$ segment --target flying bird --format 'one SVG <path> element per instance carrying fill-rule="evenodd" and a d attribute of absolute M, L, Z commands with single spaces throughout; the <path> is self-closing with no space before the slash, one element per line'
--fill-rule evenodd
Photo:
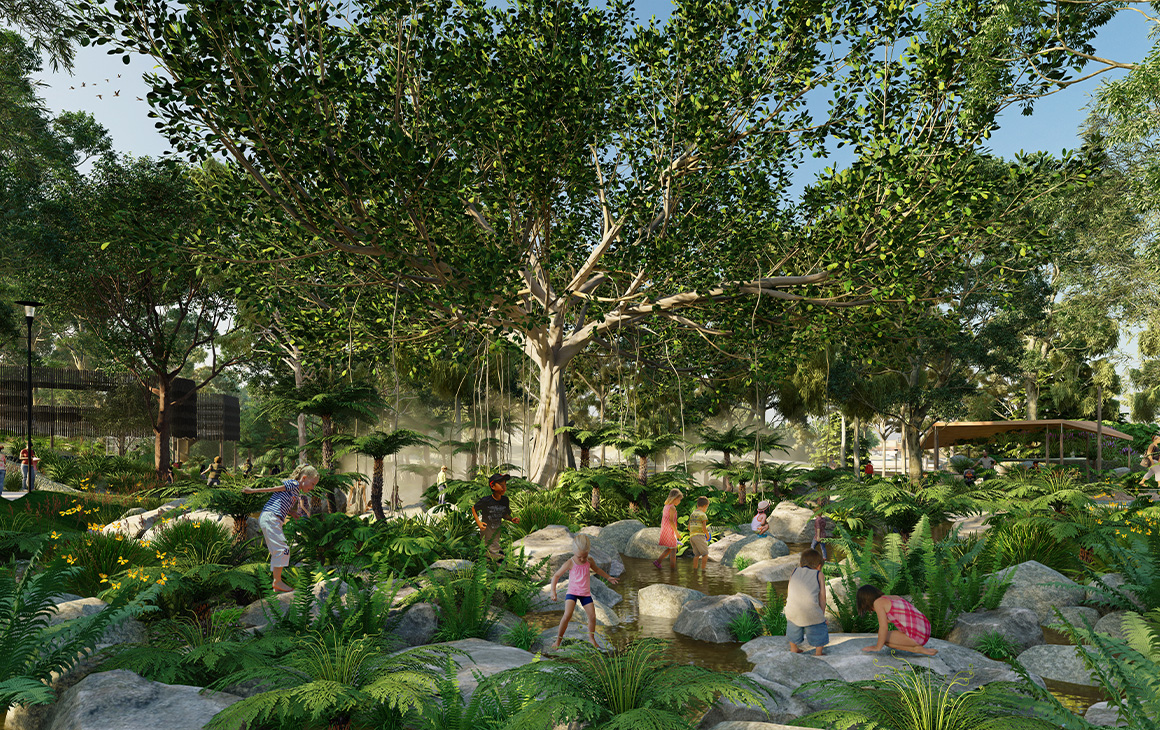
<path fill-rule="evenodd" d="M 75 90 L 75 86 L 70 86 L 70 90 Z"/>
<path fill-rule="evenodd" d="M 86 85 L 86 83 L 84 82 L 82 82 L 82 87 L 83 89 Z"/>
<path fill-rule="evenodd" d="M 145 100 L 140 97 L 136 97 L 137 101 L 143 101 Z"/>
<path fill-rule="evenodd" d="M 117 78 L 121 78 L 122 75 L 121 74 L 117 74 Z"/>
<path fill-rule="evenodd" d="M 120 91 L 118 90 L 117 89 L 114 93 L 114 97 L 119 96 Z"/>
<path fill-rule="evenodd" d="M 99 99 L 103 99 L 103 95 L 99 94 L 95 96 Z"/>

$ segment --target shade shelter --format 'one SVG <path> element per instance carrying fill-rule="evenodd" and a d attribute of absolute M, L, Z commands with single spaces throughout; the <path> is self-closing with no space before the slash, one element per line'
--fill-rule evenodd
<path fill-rule="evenodd" d="M 938 449 L 977 439 L 990 437 L 996 434 L 1015 431 L 1043 433 L 1045 446 L 1044 461 L 1051 461 L 1051 443 L 1058 434 L 1057 460 L 1063 464 L 1063 435 L 1065 430 L 1081 431 L 1096 435 L 1098 439 L 1104 436 L 1131 441 L 1131 436 L 1093 421 L 1058 419 L 1040 420 L 991 421 L 971 422 L 936 422 L 926 433 L 920 441 L 920 449 L 924 450 L 935 449 L 935 469 L 939 469 L 939 454 Z"/>

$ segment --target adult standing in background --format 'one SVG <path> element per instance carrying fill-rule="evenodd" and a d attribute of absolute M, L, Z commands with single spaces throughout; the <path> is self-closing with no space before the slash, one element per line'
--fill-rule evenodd
<path fill-rule="evenodd" d="M 446 500 L 446 484 L 450 477 L 450 471 L 448 466 L 444 465 L 441 468 L 436 480 L 438 495 L 438 504 L 445 504 Z"/>
<path fill-rule="evenodd" d="M 23 481 L 23 488 L 28 491 L 30 480 L 30 470 L 32 479 L 37 476 L 36 468 L 39 462 L 39 458 L 35 454 L 34 450 L 31 451 L 26 447 L 19 452 L 19 456 L 21 463 L 21 470 Z"/>
<path fill-rule="evenodd" d="M 7 460 L 2 447 L 0 447 L 0 491 L 4 490 L 4 483 L 6 478 L 7 464 Z"/>
<path fill-rule="evenodd" d="M 997 461 L 989 455 L 987 451 L 984 451 L 982 457 L 976 461 L 976 466 L 980 469 L 994 470 Z"/>

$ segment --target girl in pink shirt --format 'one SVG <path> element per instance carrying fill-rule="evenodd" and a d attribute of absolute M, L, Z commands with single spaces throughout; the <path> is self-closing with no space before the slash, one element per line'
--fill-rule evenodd
<path fill-rule="evenodd" d="M 557 583 L 565 572 L 569 574 L 564 613 L 559 626 L 557 638 L 551 649 L 557 649 L 562 643 L 566 629 L 571 619 L 577 602 L 581 604 L 587 616 L 588 628 L 588 639 L 594 647 L 599 648 L 594 637 L 596 621 L 590 585 L 590 576 L 592 571 L 614 585 L 619 581 L 610 576 L 599 568 L 589 557 L 590 547 L 590 539 L 588 535 L 578 533 L 573 540 L 574 555 L 559 568 L 551 578 L 551 599 L 554 603 L 557 599 Z"/>

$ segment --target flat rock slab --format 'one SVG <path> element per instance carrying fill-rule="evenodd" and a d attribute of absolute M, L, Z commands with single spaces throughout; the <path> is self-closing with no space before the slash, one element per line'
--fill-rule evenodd
<path fill-rule="evenodd" d="M 265 630 L 271 623 L 284 616 L 289 610 L 297 594 L 296 590 L 284 593 L 280 593 L 268 598 L 256 601 L 247 606 L 238 622 L 244 626 Z M 345 582 L 335 580 L 318 582 L 312 586 L 311 591 L 317 600 L 312 605 L 310 612 L 311 617 L 317 617 L 319 613 L 319 603 L 326 601 L 336 585 L 340 596 L 345 596 L 350 588 Z"/>
<path fill-rule="evenodd" d="M 150 681 L 126 670 L 114 670 L 90 675 L 64 693 L 46 719 L 46 730 L 155 730 L 161 725 L 167 730 L 201 730 L 215 715 L 242 698 L 222 693 L 203 692 L 202 688 L 182 685 L 168 685 Z"/>
<path fill-rule="evenodd" d="M 612 552 L 624 554 L 631 539 L 638 532 L 647 527 L 640 520 L 630 519 L 614 522 L 604 526 L 593 540 L 603 548 Z"/>
<path fill-rule="evenodd" d="M 764 605 L 753 597 L 743 594 L 736 594 L 727 596 L 708 596 L 686 602 L 682 607 L 679 615 L 673 626 L 673 631 L 699 640 L 717 643 L 735 642 L 736 639 L 728 627 L 733 620 L 747 612 L 755 612 Z"/>
<path fill-rule="evenodd" d="M 517 648 L 477 639 L 462 640 L 431 645 L 450 648 L 463 653 L 453 655 L 459 669 L 457 674 L 460 690 L 465 699 L 469 698 L 478 685 L 475 673 L 486 677 L 529 663 L 535 658 L 532 653 Z"/>
<path fill-rule="evenodd" d="M 727 550 L 735 543 L 753 535 L 753 533 L 743 534 L 729 532 L 720 536 L 708 546 L 708 560 L 716 562 L 723 562 L 723 558 Z"/>
<path fill-rule="evenodd" d="M 788 546 L 782 541 L 773 537 L 757 535 L 750 535 L 730 545 L 723 554 L 721 562 L 730 565 L 739 557 L 746 559 L 754 563 L 790 555 Z"/>
<path fill-rule="evenodd" d="M 1084 715 L 1084 719 L 1093 725 L 1105 727 L 1123 727 L 1127 726 L 1127 722 L 1120 718 L 1119 711 L 1107 702 L 1099 702 L 1089 707 Z"/>
<path fill-rule="evenodd" d="M 168 513 L 183 508 L 187 498 L 181 498 L 166 503 L 155 509 L 127 516 L 106 525 L 102 528 L 102 532 L 110 534 L 121 534 L 131 538 L 140 539 L 146 531 L 153 527 L 157 520 Z"/>
<path fill-rule="evenodd" d="M 1021 653 L 1017 659 L 1028 671 L 1047 679 L 1083 686 L 1099 686 L 1091 677 L 1091 671 L 1087 669 L 1077 647 L 1069 645 L 1045 645 L 1032 647 Z"/>
<path fill-rule="evenodd" d="M 638 614 L 645 615 L 672 618 L 677 618 L 683 606 L 690 601 L 706 597 L 704 593 L 687 587 L 667 584 L 652 584 L 637 590 Z"/>
<path fill-rule="evenodd" d="M 563 643 L 561 649 L 566 649 L 571 643 L 588 643 L 587 626 L 582 622 L 578 624 L 575 616 L 565 631 Z M 540 651 L 548 652 L 552 651 L 551 647 L 555 642 L 558 635 L 558 627 L 552 627 L 545 630 L 540 634 L 537 645 Z M 607 637 L 602 634 L 598 628 L 594 636 L 598 647 L 604 651 L 612 646 Z"/>
<path fill-rule="evenodd" d="M 760 561 L 740 571 L 740 575 L 756 578 L 763 581 L 770 582 L 788 581 L 793 572 L 800 566 L 800 555 L 788 555 Z"/>
<path fill-rule="evenodd" d="M 1051 615 L 1045 625 L 1063 632 L 1064 628 L 1060 618 L 1073 626 L 1081 628 L 1085 626 L 1094 627 L 1100 619 L 1099 611 L 1094 608 L 1083 606 L 1065 606 L 1056 608 L 1060 616 Z"/>
<path fill-rule="evenodd" d="M 707 730 L 801 730 L 801 726 L 794 726 L 775 723 L 751 721 L 725 721 L 712 726 Z"/>
<path fill-rule="evenodd" d="M 1060 573 L 1035 561 L 1029 561 L 1000 571 L 994 575 L 1004 579 L 1014 570 L 1014 577 L 1005 595 L 1000 604 L 1001 608 L 1027 608 L 1035 611 L 1041 624 L 1048 623 L 1054 618 L 1053 608 L 1078 605 L 1084 598 L 1086 589 Z"/>
<path fill-rule="evenodd" d="M 995 610 L 961 614 L 948 637 L 947 641 L 974 650 L 978 641 L 984 636 L 991 633 L 997 633 L 1010 641 L 1021 651 L 1044 643 L 1044 636 L 1037 616 L 1034 611 L 1026 608 L 1002 608 Z"/>
<path fill-rule="evenodd" d="M 575 534 L 568 531 L 566 527 L 558 525 L 550 525 L 527 535 L 512 544 L 516 550 L 523 549 L 527 562 L 531 565 L 547 558 L 546 577 L 551 575 L 573 556 Z M 589 554 L 592 561 L 600 568 L 614 577 L 623 572 L 624 568 L 618 553 L 607 548 L 605 543 L 598 544 L 594 541 Z"/>
<path fill-rule="evenodd" d="M 814 536 L 814 529 L 813 524 L 814 514 L 812 510 L 799 506 L 788 500 L 777 504 L 773 511 L 769 513 L 767 521 L 769 528 L 767 535 L 782 541 L 792 543 L 810 543 Z"/>
<path fill-rule="evenodd" d="M 433 562 L 427 567 L 426 572 L 430 573 L 434 573 L 438 571 L 453 572 L 471 569 L 474 565 L 473 561 L 462 559 L 445 559 Z"/>
<path fill-rule="evenodd" d="M 759 703 L 753 704 L 739 704 L 723 698 L 718 699 L 702 718 L 698 728 L 703 729 L 717 727 L 731 722 L 743 727 L 751 725 L 755 727 L 786 727 L 775 722 L 789 722 L 811 712 L 812 708 L 800 698 L 791 696 L 793 691 L 784 685 L 767 679 L 753 672 L 748 672 L 743 675 L 758 686 Z"/>
<path fill-rule="evenodd" d="M 629 540 L 623 554 L 628 557 L 654 560 L 660 557 L 666 548 L 659 545 L 660 529 L 648 527 L 636 532 Z"/>
<path fill-rule="evenodd" d="M 569 581 L 565 579 L 557 583 L 557 601 L 552 602 L 550 583 L 542 587 L 536 595 L 532 597 L 532 610 L 539 612 L 558 611 L 564 610 L 564 603 Z M 590 593 L 594 599 L 610 607 L 615 606 L 623 600 L 622 596 L 597 577 L 590 577 Z"/>

